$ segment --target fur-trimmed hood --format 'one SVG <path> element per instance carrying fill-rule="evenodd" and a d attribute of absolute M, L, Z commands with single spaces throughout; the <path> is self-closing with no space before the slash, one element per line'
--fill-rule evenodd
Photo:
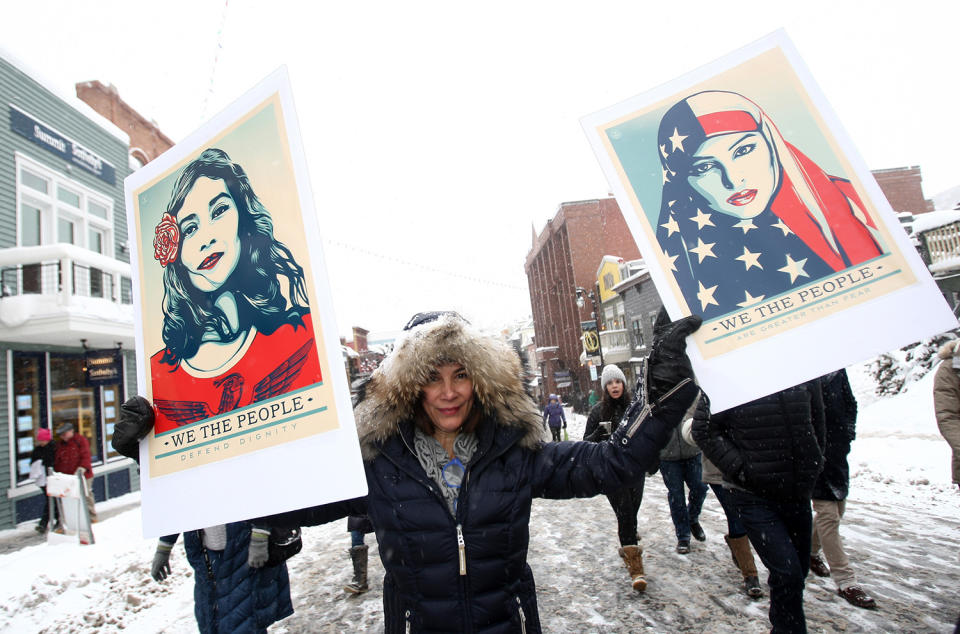
<path fill-rule="evenodd" d="M 354 410 L 361 447 L 365 459 L 372 459 L 386 440 L 400 433 L 399 423 L 412 419 L 422 388 L 435 368 L 445 362 L 454 361 L 463 364 L 473 382 L 476 399 L 486 420 L 493 419 L 498 425 L 517 428 L 524 432 L 520 444 L 534 450 L 543 440 L 543 428 L 538 408 L 524 389 L 520 359 L 514 350 L 503 340 L 480 333 L 457 315 L 445 314 L 403 333 L 392 352 L 373 373 L 365 385 Z"/>
<path fill-rule="evenodd" d="M 960 344 L 960 339 L 956 339 L 947 342 L 939 349 L 938 353 L 938 357 L 943 360 L 949 359 L 956 354 L 956 349 L 959 342 Z"/>

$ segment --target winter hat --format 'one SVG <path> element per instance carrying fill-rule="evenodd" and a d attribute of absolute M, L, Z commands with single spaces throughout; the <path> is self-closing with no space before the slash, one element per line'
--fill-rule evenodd
<path fill-rule="evenodd" d="M 58 435 L 62 435 L 66 433 L 75 429 L 72 423 L 67 422 L 58 427 L 56 431 Z"/>
<path fill-rule="evenodd" d="M 50 430 L 47 428 L 40 428 L 37 433 L 37 440 L 42 442 L 47 441 L 51 441 L 52 437 Z"/>
<path fill-rule="evenodd" d="M 601 387 L 604 391 L 608 383 L 612 380 L 620 380 L 626 387 L 626 380 L 625 376 L 619 367 L 614 364 L 608 364 L 603 368 L 601 376 Z"/>

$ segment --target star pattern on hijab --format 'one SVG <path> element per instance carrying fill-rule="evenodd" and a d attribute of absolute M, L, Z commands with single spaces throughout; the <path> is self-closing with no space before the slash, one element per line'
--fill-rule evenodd
<path fill-rule="evenodd" d="M 778 217 L 774 223 L 757 223 L 754 219 L 728 220 L 723 224 L 734 229 L 741 229 L 743 237 L 753 230 L 758 237 L 752 245 L 754 250 L 746 244 L 718 246 L 717 240 L 706 242 L 718 228 L 711 219 L 713 215 L 697 208 L 696 214 L 687 218 L 697 227 L 691 231 L 696 237 L 696 243 L 688 242 L 678 251 L 667 247 L 662 250 L 666 268 L 673 273 L 678 271 L 677 261 L 684 253 L 691 264 L 698 265 L 696 299 L 702 311 L 713 305 L 723 312 L 755 306 L 768 298 L 768 282 L 763 282 L 752 273 L 766 271 L 764 263 L 771 267 L 772 275 L 780 275 L 792 285 L 802 278 L 810 278 L 807 257 L 794 257 L 793 253 L 782 253 L 784 266 L 777 269 L 763 247 L 770 239 L 783 240 L 794 234 Z M 680 223 L 672 213 L 661 226 L 668 236 L 683 241 Z M 731 292 L 743 293 L 743 302 L 730 297 Z M 694 236 L 689 234 L 687 240 L 692 240 Z"/>

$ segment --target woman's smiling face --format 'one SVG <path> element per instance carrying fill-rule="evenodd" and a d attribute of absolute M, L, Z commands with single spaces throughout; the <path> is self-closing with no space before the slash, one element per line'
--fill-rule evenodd
<path fill-rule="evenodd" d="M 241 248 L 238 232 L 239 211 L 223 180 L 199 177 L 193 185 L 177 215 L 177 220 L 181 234 L 181 261 L 186 268 L 195 287 L 204 292 L 212 292 L 221 288 L 237 267 Z"/>
<path fill-rule="evenodd" d="M 740 132 L 711 137 L 702 143 L 693 157 L 693 163 L 687 176 L 687 183 L 705 199 L 713 210 L 743 219 L 755 217 L 764 211 L 773 195 L 776 181 L 771 151 L 764 137 L 758 132 Z"/>

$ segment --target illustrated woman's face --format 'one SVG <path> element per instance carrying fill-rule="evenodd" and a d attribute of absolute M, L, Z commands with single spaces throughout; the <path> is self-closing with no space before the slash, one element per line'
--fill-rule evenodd
<path fill-rule="evenodd" d="M 470 412 L 473 401 L 473 382 L 464 367 L 458 363 L 447 363 L 436 368 L 428 381 L 423 387 L 422 405 L 427 415 L 437 429 L 450 433 L 459 430 Z"/>
<path fill-rule="evenodd" d="M 687 179 L 690 186 L 706 199 L 712 209 L 742 219 L 753 218 L 765 210 L 773 194 L 776 181 L 771 151 L 764 137 L 758 132 L 724 134 L 710 138 L 703 142 L 696 152 Z"/>
<path fill-rule="evenodd" d="M 176 216 L 181 234 L 181 258 L 195 287 L 204 292 L 216 291 L 226 282 L 237 267 L 241 250 L 238 232 L 239 213 L 235 202 L 229 193 L 224 180 L 202 177 L 197 179 Z"/>

